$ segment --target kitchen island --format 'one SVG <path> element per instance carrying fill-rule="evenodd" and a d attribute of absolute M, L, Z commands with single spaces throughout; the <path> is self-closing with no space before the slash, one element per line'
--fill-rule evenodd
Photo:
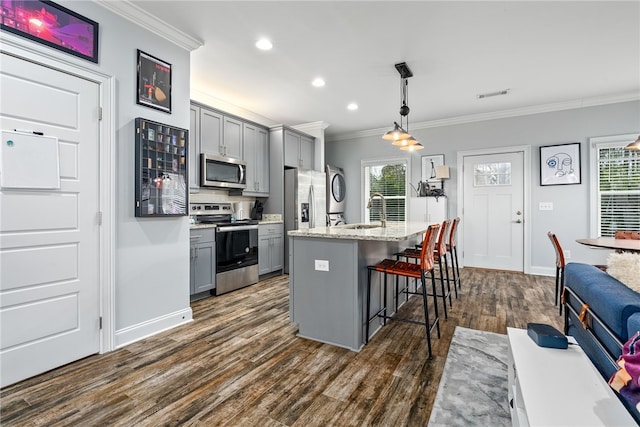
<path fill-rule="evenodd" d="M 371 224 L 356 224 L 289 231 L 288 236 L 290 240 L 289 251 L 290 319 L 299 326 L 298 336 L 358 351 L 363 347 L 366 316 L 367 265 L 372 265 L 385 258 L 395 258 L 394 254 L 421 241 L 429 224 L 420 222 L 388 222 L 385 228 Z M 382 306 L 381 274 L 372 274 L 371 313 L 376 313 Z M 376 318 L 370 321 L 370 335 L 375 334 L 382 324 L 382 320 Z M 387 306 L 391 312 L 395 306 L 393 292 L 388 292 Z M 376 228 L 357 228 L 372 226 Z"/>

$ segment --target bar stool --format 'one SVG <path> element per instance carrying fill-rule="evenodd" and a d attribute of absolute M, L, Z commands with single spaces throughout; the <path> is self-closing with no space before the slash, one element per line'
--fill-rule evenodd
<path fill-rule="evenodd" d="M 447 296 L 449 299 L 449 306 L 452 307 L 450 279 L 446 254 L 446 240 L 447 234 L 452 223 L 451 220 L 444 220 L 440 228 L 440 230 L 433 254 L 434 260 L 438 262 L 439 276 L 434 278 L 440 280 L 441 286 L 441 294 L 436 296 L 442 297 L 444 314 L 445 319 L 448 319 L 448 315 L 447 311 L 446 302 Z M 421 249 L 418 244 L 416 248 L 408 248 L 401 252 L 395 255 L 399 258 L 403 257 L 408 260 L 413 259 L 413 260 L 420 259 Z M 397 300 L 398 290 L 397 281 L 396 279 L 396 302 Z M 445 291 L 444 284 L 446 274 L 447 290 Z M 408 284 L 403 291 L 408 292 Z M 444 261 L 444 271 L 443 268 L 443 259 Z"/>
<path fill-rule="evenodd" d="M 449 235 L 449 240 L 446 246 L 447 250 L 450 254 L 452 263 L 452 268 L 454 279 L 454 289 L 457 282 L 457 288 L 461 289 L 461 281 L 458 258 L 457 251 L 457 245 L 456 238 L 457 228 L 460 222 L 460 217 L 456 217 L 452 222 L 452 223 Z M 457 289 L 456 290 L 456 299 L 457 297 Z"/>
<path fill-rule="evenodd" d="M 560 300 L 560 296 L 564 290 L 564 274 L 565 262 L 564 253 L 560 244 L 555 234 L 550 231 L 547 234 L 554 248 L 556 256 L 556 264 L 555 287 L 555 305 L 559 305 L 559 314 L 562 314 L 562 304 Z"/>
<path fill-rule="evenodd" d="M 431 334 L 435 326 L 437 333 L 437 337 L 440 338 L 440 333 L 436 294 L 435 280 L 433 271 L 434 267 L 434 261 L 433 254 L 440 225 L 434 224 L 427 229 L 424 237 L 419 264 L 396 260 L 385 259 L 378 263 L 368 267 L 367 298 L 366 312 L 367 318 L 365 332 L 365 344 L 368 343 L 370 321 L 378 316 L 382 318 L 385 325 L 387 319 L 401 321 L 425 326 L 429 358 L 432 358 Z M 424 316 L 424 322 L 387 315 L 387 277 L 389 273 L 401 277 L 421 279 Z M 371 275 L 373 271 L 382 272 L 384 276 L 383 288 L 384 292 L 382 307 L 374 315 L 370 317 L 371 301 Z M 426 272 L 430 273 L 434 298 L 434 321 L 430 322 L 429 317 L 426 284 Z"/>

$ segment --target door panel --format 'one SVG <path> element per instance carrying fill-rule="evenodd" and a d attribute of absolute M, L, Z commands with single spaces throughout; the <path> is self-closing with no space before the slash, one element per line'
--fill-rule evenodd
<path fill-rule="evenodd" d="M 0 189 L 0 264 L 0 368 L 2 372 L 1 386 L 7 385 L 95 353 L 100 350 L 99 313 L 99 225 L 97 220 L 99 208 L 99 124 L 98 119 L 99 87 L 96 83 L 2 53 L 0 75 L 2 99 L 0 106 L 0 129 L 34 131 L 58 138 L 61 182 L 59 190 L 13 189 Z"/>
<path fill-rule="evenodd" d="M 464 219 L 463 223 L 464 243 L 463 254 L 465 266 L 517 271 L 524 271 L 524 228 L 523 224 L 524 186 L 524 156 L 522 152 L 464 156 Z"/>

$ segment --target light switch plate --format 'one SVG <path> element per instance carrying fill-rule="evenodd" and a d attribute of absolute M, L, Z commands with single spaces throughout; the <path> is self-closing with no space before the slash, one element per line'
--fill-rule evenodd
<path fill-rule="evenodd" d="M 540 202 L 539 205 L 539 210 L 553 210 L 553 203 L 551 202 Z"/>
<path fill-rule="evenodd" d="M 315 260 L 315 270 L 320 271 L 329 271 L 329 261 L 327 260 Z"/>

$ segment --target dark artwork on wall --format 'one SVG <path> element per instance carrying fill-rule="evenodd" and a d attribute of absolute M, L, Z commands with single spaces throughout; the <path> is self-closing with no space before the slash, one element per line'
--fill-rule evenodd
<path fill-rule="evenodd" d="M 98 34 L 99 24 L 68 9 L 50 1 L 43 1 L 31 0 L 27 1 L 7 0 L 0 0 L 0 7 L 1 20 L 0 25 L 1 29 L 24 37 L 98 64 Z"/>
<path fill-rule="evenodd" d="M 154 57 L 142 51 L 138 50 L 137 75 L 137 103 L 143 105 L 163 111 L 171 113 L 171 64 Z"/>

